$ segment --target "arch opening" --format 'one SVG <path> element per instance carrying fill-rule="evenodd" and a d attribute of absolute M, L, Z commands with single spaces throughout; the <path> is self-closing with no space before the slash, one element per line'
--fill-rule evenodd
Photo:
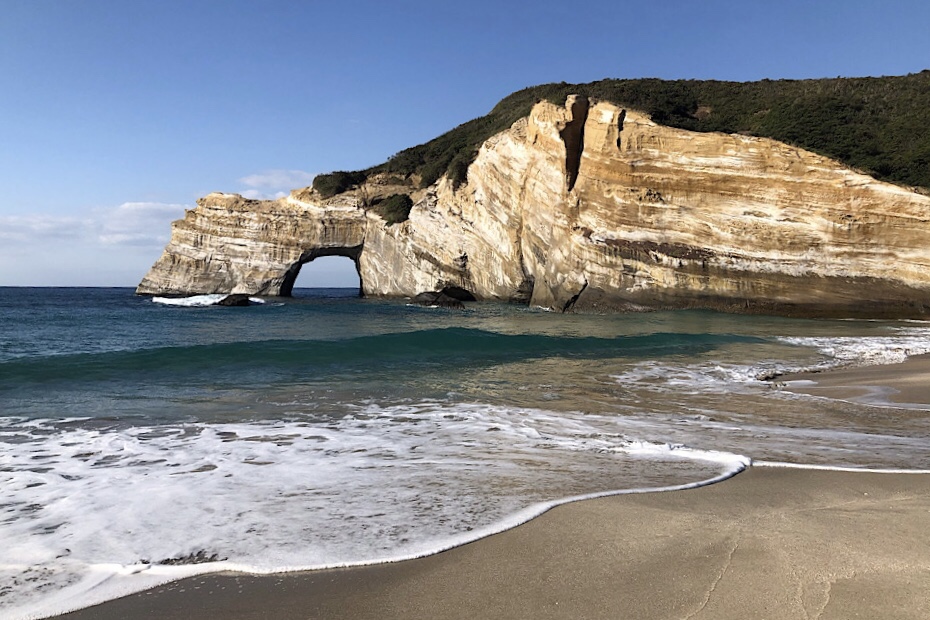
<path fill-rule="evenodd" d="M 336 251 L 314 251 L 296 263 L 287 271 L 279 293 L 281 296 L 288 297 L 300 296 L 300 289 L 331 289 L 344 291 L 346 296 L 362 296 L 362 284 L 358 264 L 360 249 L 340 249 Z M 295 288 L 298 292 L 295 296 Z"/>

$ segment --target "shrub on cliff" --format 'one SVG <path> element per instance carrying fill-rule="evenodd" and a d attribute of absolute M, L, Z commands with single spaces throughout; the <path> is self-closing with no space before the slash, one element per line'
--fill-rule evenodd
<path fill-rule="evenodd" d="M 390 225 L 405 221 L 409 218 L 409 214 L 413 204 L 411 197 L 406 194 L 394 194 L 384 199 L 377 202 L 370 209 L 377 213 Z"/>
<path fill-rule="evenodd" d="M 364 171 L 349 172 L 339 171 L 327 174 L 317 175 L 313 180 L 312 187 L 325 198 L 344 192 L 365 181 L 369 174 Z"/>

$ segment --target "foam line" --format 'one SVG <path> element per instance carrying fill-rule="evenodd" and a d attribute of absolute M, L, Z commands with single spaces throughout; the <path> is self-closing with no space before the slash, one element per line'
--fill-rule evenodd
<path fill-rule="evenodd" d="M 800 464 L 784 462 L 766 461 L 754 461 L 750 464 L 754 467 L 767 468 L 779 468 L 803 470 L 828 471 L 856 473 L 895 474 L 930 474 L 930 470 L 922 469 L 875 468 L 877 469 L 825 465 L 809 464 Z"/>
<path fill-rule="evenodd" d="M 263 569 L 240 564 L 225 562 L 215 563 L 223 567 L 216 569 L 257 574 L 274 574 L 283 572 L 306 571 L 356 567 L 397 563 L 432 556 L 520 526 L 559 506 L 576 502 L 615 496 L 679 491 L 699 488 L 712 485 L 732 478 L 750 467 L 751 459 L 735 455 L 734 459 L 727 459 L 731 466 L 717 476 L 697 482 L 659 487 L 647 487 L 604 491 L 578 495 L 534 504 L 488 526 L 474 530 L 465 535 L 450 537 L 449 541 L 426 551 L 418 553 L 385 557 L 364 561 L 289 567 L 278 569 Z M 713 459 L 701 459 L 695 459 L 717 461 Z"/>

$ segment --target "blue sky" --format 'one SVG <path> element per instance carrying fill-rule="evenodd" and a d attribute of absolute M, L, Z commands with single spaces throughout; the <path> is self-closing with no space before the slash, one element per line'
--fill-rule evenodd
<path fill-rule="evenodd" d="M 930 68 L 930 1 L 739 1 L 485 2 L 401 1 L 283 2 L 0 0 L 0 285 L 135 286 L 160 253 L 170 233 L 170 223 L 204 194 L 217 190 L 267 198 L 310 183 L 315 173 L 366 167 L 489 111 L 498 100 L 519 88 L 547 82 L 647 77 L 740 80 L 907 74 Z M 303 272 L 298 286 L 356 284 L 349 262 L 334 260 Z"/>

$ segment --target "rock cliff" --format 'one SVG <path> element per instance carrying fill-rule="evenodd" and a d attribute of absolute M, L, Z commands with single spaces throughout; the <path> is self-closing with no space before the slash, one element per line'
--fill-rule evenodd
<path fill-rule="evenodd" d="M 138 287 L 139 294 L 246 293 L 264 295 L 289 295 L 301 265 L 322 255 L 345 255 L 355 260 L 364 296 L 408 296 L 455 287 L 482 299 L 527 303 L 558 310 L 631 310 L 653 308 L 711 308 L 729 311 L 818 316 L 922 316 L 930 307 L 930 197 L 856 172 L 828 158 L 769 139 L 717 133 L 696 133 L 659 125 L 635 111 L 573 95 L 563 107 L 542 101 L 510 128 L 486 141 L 468 171 L 467 182 L 457 187 L 446 178 L 419 192 L 407 222 L 389 225 L 364 203 L 386 180 L 370 180 L 362 189 L 324 200 L 307 187 L 277 201 L 254 201 L 230 194 L 209 194 L 173 226 L 171 242 Z"/>

